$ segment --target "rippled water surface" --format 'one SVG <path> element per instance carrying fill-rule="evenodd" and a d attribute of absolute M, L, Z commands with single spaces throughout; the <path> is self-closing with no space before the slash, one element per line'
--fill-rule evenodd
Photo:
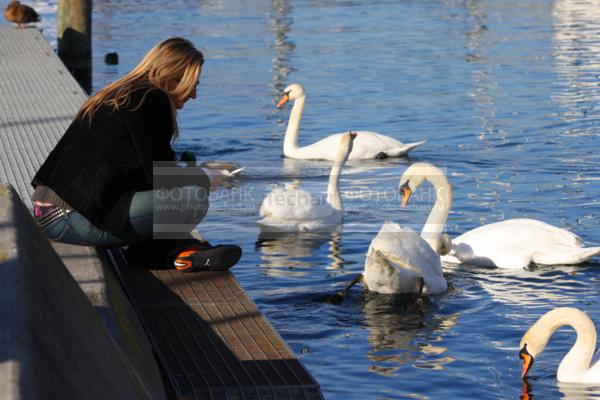
<path fill-rule="evenodd" d="M 555 266 L 516 271 L 445 265 L 450 290 L 445 294 L 428 298 L 422 312 L 405 312 L 406 298 L 374 295 L 357 286 L 340 306 L 323 301 L 363 269 L 365 251 L 384 220 L 392 220 L 420 228 L 432 199 L 425 188 L 412 210 L 401 210 L 396 192 L 400 174 L 414 161 L 432 162 L 446 171 L 455 191 L 447 232 L 454 236 L 485 223 L 516 217 L 536 218 L 578 233 L 589 245 L 600 245 L 600 139 L 600 3 L 586 0 L 528 1 L 350 1 L 287 0 L 169 1 L 94 1 L 93 15 L 94 91 L 130 70 L 151 46 L 169 36 L 186 36 L 202 49 L 207 59 L 197 97 L 180 113 L 181 135 L 175 147 L 194 151 L 199 159 L 236 162 L 247 167 L 241 177 L 213 195 L 212 209 L 199 229 L 212 242 L 236 242 L 244 248 L 244 258 L 234 270 L 236 277 L 318 381 L 327 399 L 461 398 L 520 398 L 522 390 L 517 346 L 522 334 L 541 314 L 557 306 L 574 306 L 586 311 L 600 327 L 600 260 L 577 266 Z M 296 182 L 315 193 L 325 191 L 330 163 L 282 159 L 282 142 L 290 107 L 277 111 L 275 103 L 283 88 L 294 81 L 306 87 L 307 99 L 299 143 L 308 144 L 329 133 L 351 130 L 373 130 L 406 141 L 428 140 L 426 144 L 403 159 L 349 162 L 341 180 L 346 211 L 344 227 L 330 234 L 285 236 L 265 241 L 255 223 L 262 198 L 273 185 Z M 556 334 L 532 370 L 529 391 L 533 398 L 600 398 L 600 388 L 557 384 L 556 367 L 574 341 L 574 332 L 565 328 Z M 53 42 L 55 2 L 34 2 L 44 9 L 44 33 Z M 104 65 L 104 53 L 118 51 L 120 65 Z"/>

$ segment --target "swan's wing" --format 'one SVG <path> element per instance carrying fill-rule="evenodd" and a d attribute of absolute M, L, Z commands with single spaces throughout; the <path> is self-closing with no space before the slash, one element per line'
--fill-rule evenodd
<path fill-rule="evenodd" d="M 339 133 L 328 136 L 310 145 L 300 147 L 295 150 L 293 157 L 303 159 L 311 159 L 334 160 L 336 159 L 339 147 L 340 139 L 343 133 Z"/>
<path fill-rule="evenodd" d="M 377 250 L 381 251 L 387 255 L 406 259 L 410 264 L 414 264 L 410 259 L 417 259 L 417 257 L 421 257 L 429 263 L 434 262 L 439 258 L 427 243 L 412 229 L 408 227 L 404 227 L 392 222 L 385 222 L 377 235 L 371 242 L 371 246 Z"/>
<path fill-rule="evenodd" d="M 533 255 L 533 262 L 544 265 L 555 265 L 562 264 L 569 265 L 581 263 L 593 257 L 600 255 L 600 247 L 583 247 L 561 246 L 557 245 L 545 252 L 540 252 Z"/>
<path fill-rule="evenodd" d="M 404 263 L 398 264 L 390 260 L 387 255 L 380 251 L 370 247 L 365 259 L 365 268 L 363 274 L 363 284 L 368 290 L 383 294 L 404 293 L 416 293 L 418 290 L 418 280 L 419 276 L 415 268 Z"/>
<path fill-rule="evenodd" d="M 579 247 L 583 245 L 582 239 L 574 233 L 562 228 L 559 228 L 542 221 L 531 219 L 519 218 L 521 219 L 508 219 L 505 224 L 514 226 L 520 229 L 526 229 L 534 233 L 534 232 L 542 235 L 546 241 L 565 246 L 575 246 Z"/>
<path fill-rule="evenodd" d="M 378 156 L 379 153 L 384 152 L 390 157 L 394 157 L 402 155 L 426 142 L 420 142 L 405 144 L 398 140 L 375 132 L 365 131 L 358 131 L 353 143 L 352 151 L 349 156 L 349 159 L 372 159 Z M 339 145 L 340 138 L 345 132 L 330 135 L 310 145 L 298 148 L 294 154 L 294 158 L 313 159 L 335 160 Z"/>
<path fill-rule="evenodd" d="M 441 257 L 441 261 L 456 264 L 463 263 L 486 267 L 495 267 L 505 269 L 523 269 L 530 265 L 532 261 L 533 253 L 530 249 L 517 246 L 509 247 L 505 243 L 490 241 L 486 241 L 482 238 L 475 238 L 474 240 L 462 241 L 453 240 L 450 253 Z"/>
<path fill-rule="evenodd" d="M 475 240 L 475 238 L 480 238 L 487 241 L 500 240 L 508 245 L 513 246 L 520 243 L 524 246 L 530 247 L 543 245 L 549 243 L 553 245 L 574 246 L 582 246 L 582 240 L 575 234 L 564 229 L 559 228 L 538 220 L 524 219 L 511 219 L 484 225 L 457 237 L 454 241 L 462 241 Z"/>
<path fill-rule="evenodd" d="M 365 131 L 358 131 L 353 144 L 353 149 L 349 156 L 349 159 L 357 159 L 376 158 L 381 152 L 385 153 L 387 157 L 398 157 L 406 154 L 411 150 L 425 143 L 425 141 L 406 144 L 389 136 L 386 136 L 375 132 Z"/>
<path fill-rule="evenodd" d="M 306 191 L 301 189 L 289 189 L 275 188 L 263 201 L 260 211 L 260 217 L 268 217 L 286 220 L 310 220 L 328 217 L 335 211 L 326 201 L 323 197 L 314 197 Z"/>
<path fill-rule="evenodd" d="M 379 287 L 388 287 L 395 292 L 409 291 L 405 287 L 415 287 L 416 279 L 420 277 L 425 279 L 425 293 L 442 293 L 448 288 L 442 273 L 440 258 L 420 236 L 411 229 L 391 222 L 386 222 L 371 243 L 365 264 L 365 274 L 367 282 L 376 282 Z M 386 262 L 382 262 L 381 257 L 385 258 Z M 368 284 L 370 288 L 376 284 Z"/>
<path fill-rule="evenodd" d="M 284 190 L 281 188 L 274 188 L 263 200 L 259 213 L 260 217 L 265 217 L 269 216 L 273 214 L 272 208 L 274 208 L 275 200 L 276 196 L 281 194 Z"/>
<path fill-rule="evenodd" d="M 502 268 L 522 268 L 528 266 L 532 262 L 544 264 L 563 264 L 572 259 L 570 249 L 576 249 L 575 253 L 579 254 L 582 241 L 578 236 L 564 229 L 558 228 L 541 221 L 530 219 L 510 219 L 481 226 L 465 233 L 452 240 L 453 249 L 450 255 L 463 262 L 484 266 L 496 266 Z M 444 262 L 452 257 L 443 257 Z"/>

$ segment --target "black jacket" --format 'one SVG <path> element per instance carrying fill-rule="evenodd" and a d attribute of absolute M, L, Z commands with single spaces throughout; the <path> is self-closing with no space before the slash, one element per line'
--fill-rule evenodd
<path fill-rule="evenodd" d="M 138 90 L 132 93 L 129 104 L 115 111 L 106 106 L 101 106 L 94 115 L 92 121 L 78 117 L 74 120 L 36 174 L 32 182 L 32 186 L 42 185 L 47 186 L 78 212 L 99 228 L 116 233 L 124 227 L 128 220 L 128 214 L 131 200 L 135 192 L 152 189 L 153 177 L 152 167 L 154 161 L 174 161 L 175 154 L 171 147 L 172 127 L 171 107 L 167 94 L 158 89 L 153 89 L 147 93 L 142 105 L 136 109 L 147 90 Z M 208 187 L 208 178 L 205 174 L 200 180 L 203 186 Z"/>

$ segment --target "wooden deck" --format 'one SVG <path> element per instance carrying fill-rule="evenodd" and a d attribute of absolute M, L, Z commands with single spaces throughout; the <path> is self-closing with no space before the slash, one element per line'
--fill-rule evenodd
<path fill-rule="evenodd" d="M 248 297 L 231 272 L 199 273 L 183 274 L 173 270 L 158 270 L 135 268 L 127 265 L 120 250 L 108 252 L 126 293 L 139 317 L 172 388 L 173 397 L 184 399 L 321 399 L 322 395 L 318 384 Z M 84 93 L 57 57 L 41 34 L 35 29 L 17 30 L 7 26 L 0 26 L 0 181 L 12 184 L 27 205 L 30 201 L 32 190 L 28 182 L 62 134 L 86 97 Z M 88 257 L 94 257 L 95 252 L 89 252 Z"/>

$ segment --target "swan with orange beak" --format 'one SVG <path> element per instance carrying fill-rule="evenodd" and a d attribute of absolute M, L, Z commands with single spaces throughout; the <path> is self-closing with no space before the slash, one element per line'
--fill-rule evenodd
<path fill-rule="evenodd" d="M 538 319 L 523 336 L 520 342 L 519 356 L 523 362 L 522 369 L 522 378 L 526 377 L 534 364 L 535 358 L 543 352 L 547 345 L 550 338 L 556 330 L 564 326 L 570 326 L 577 332 L 577 338 L 571 349 L 560 362 L 557 372 L 557 378 L 558 382 L 600 384 L 600 361 L 590 366 L 596 344 L 596 331 L 592 320 L 583 312 L 578 309 L 569 307 L 560 307 L 548 312 Z"/>
<path fill-rule="evenodd" d="M 290 115 L 284 138 L 283 151 L 285 157 L 296 159 L 311 159 L 336 160 L 336 151 L 337 145 L 343 133 L 332 134 L 310 145 L 298 147 L 298 134 L 306 97 L 304 90 L 300 84 L 292 84 L 285 88 L 283 95 L 277 104 L 277 108 L 281 108 L 285 103 L 294 102 Z M 391 137 L 374 132 L 366 131 L 357 131 L 358 135 L 355 141 L 353 150 L 348 159 L 352 160 L 373 159 L 381 159 L 404 156 L 417 147 L 423 145 L 425 141 L 410 143 L 404 143 Z"/>
<path fill-rule="evenodd" d="M 331 298 L 333 303 L 340 303 L 353 285 L 360 282 L 370 291 L 384 294 L 413 293 L 419 295 L 440 294 L 447 291 L 447 283 L 444 277 L 439 254 L 445 252 L 449 245 L 441 234 L 452 202 L 452 190 L 447 178 L 439 168 L 427 163 L 415 163 L 406 170 L 400 179 L 399 192 L 402 197 L 402 206 L 405 207 L 415 189 L 427 180 L 435 187 L 436 197 L 435 203 L 420 235 L 408 226 L 404 226 L 390 221 L 385 222 L 377 235 L 372 241 L 366 255 L 363 273 L 358 275 L 347 287 Z"/>

